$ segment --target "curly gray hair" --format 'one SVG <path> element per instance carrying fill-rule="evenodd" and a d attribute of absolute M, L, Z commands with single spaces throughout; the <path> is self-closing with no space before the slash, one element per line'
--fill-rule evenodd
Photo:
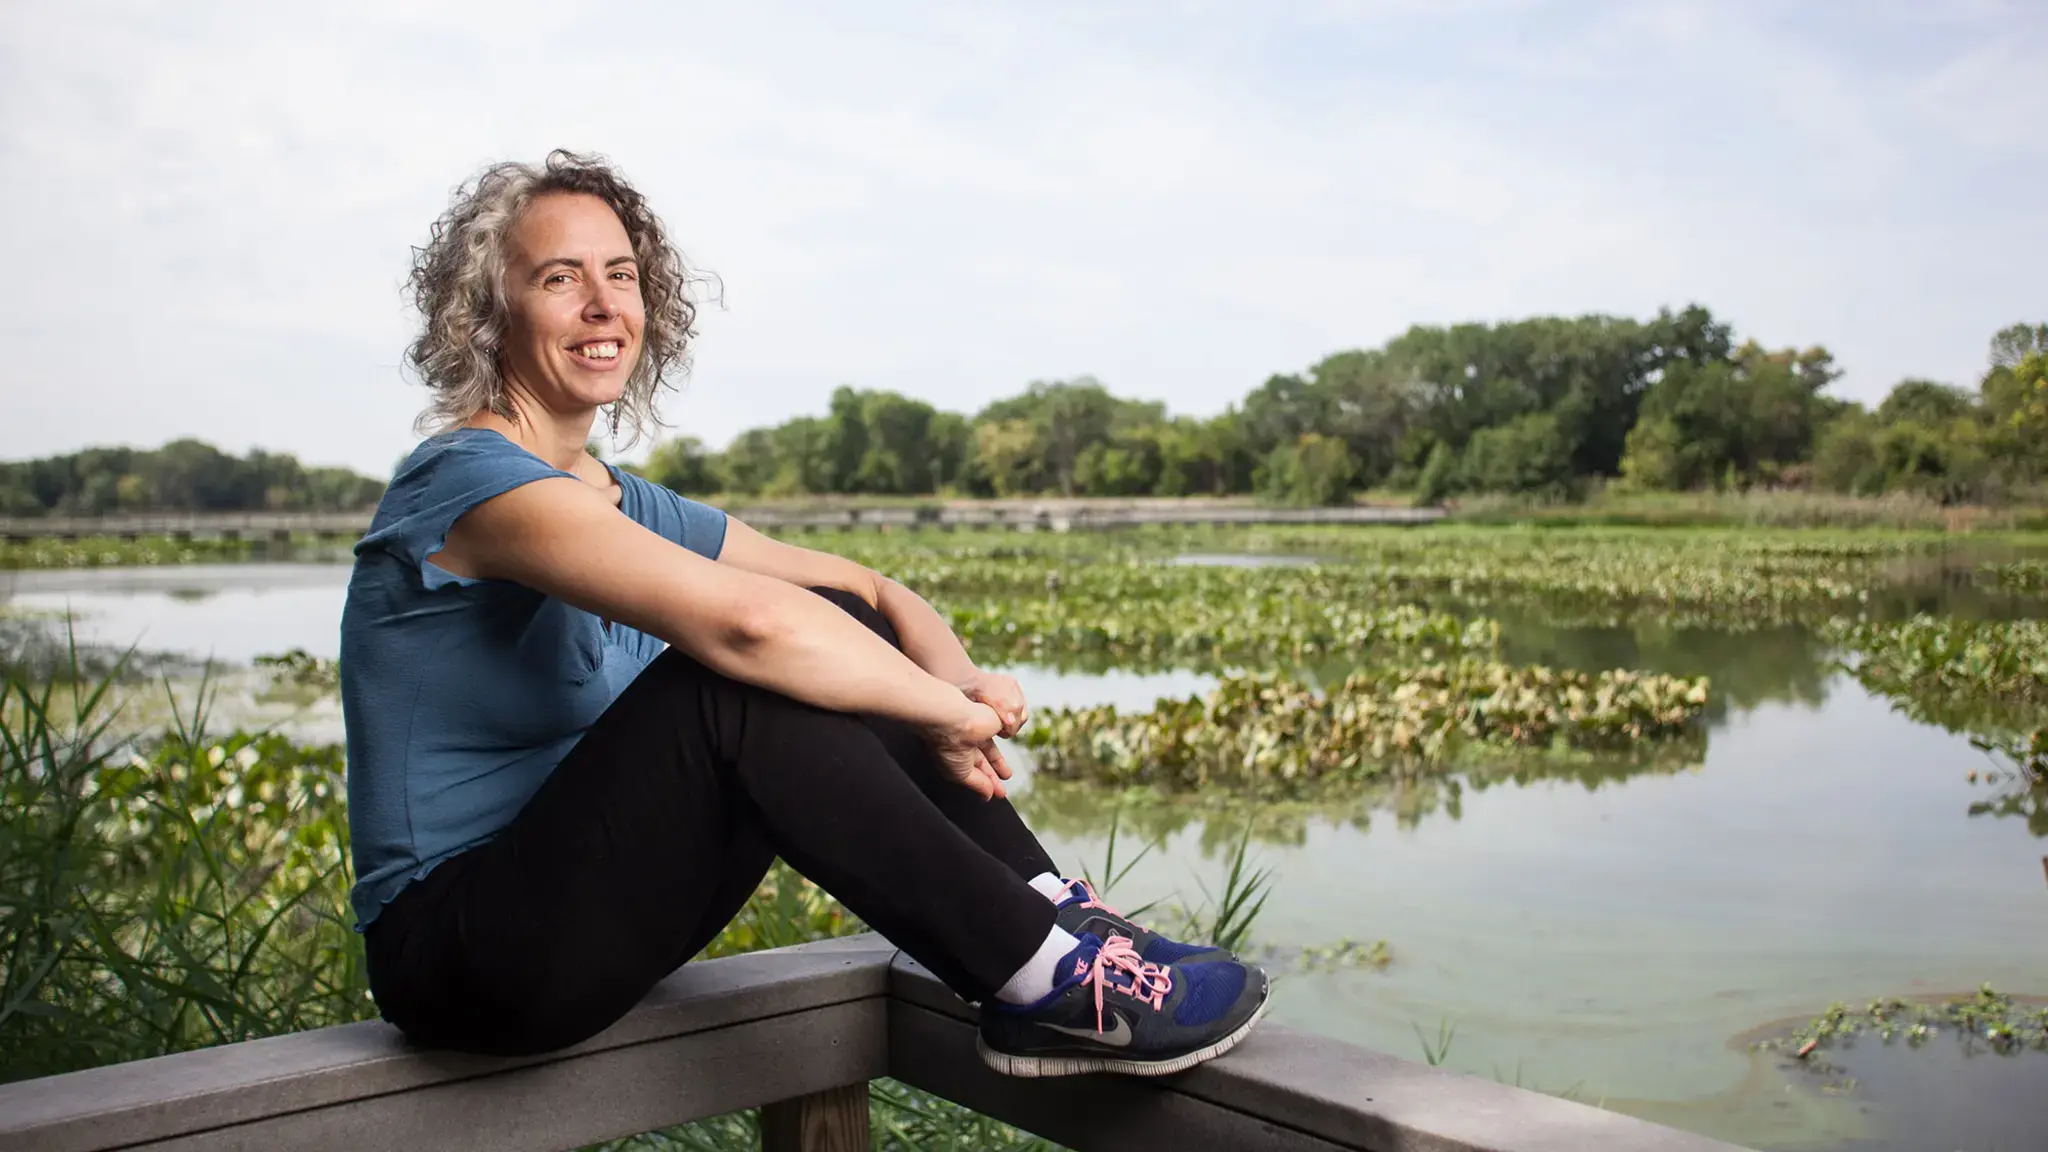
<path fill-rule="evenodd" d="M 697 310 L 688 290 L 703 279 L 689 269 L 645 199 L 600 157 L 555 150 L 539 166 L 511 161 L 493 165 L 455 192 L 451 206 L 434 225 L 428 246 L 415 249 L 408 285 L 424 323 L 406 358 L 435 395 L 417 423 L 421 432 L 457 427 L 479 410 L 488 409 L 510 419 L 513 414 L 503 386 L 498 358 L 509 318 L 504 276 L 506 235 L 533 199 L 552 193 L 580 193 L 598 197 L 614 210 L 627 232 L 638 264 L 645 312 L 641 354 L 609 416 L 613 433 L 627 425 L 634 440 L 660 421 L 655 409 L 656 393 L 675 375 L 686 373 Z"/>

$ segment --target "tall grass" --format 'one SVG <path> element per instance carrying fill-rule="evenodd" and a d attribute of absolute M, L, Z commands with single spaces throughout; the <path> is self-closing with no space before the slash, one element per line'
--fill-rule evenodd
<path fill-rule="evenodd" d="M 54 676 L 33 687 L 11 674 L 0 683 L 0 926 L 0 1081 L 37 1076 L 361 1019 L 372 1013 L 358 945 L 346 916 L 347 848 L 339 751 L 295 747 L 281 737 L 241 735 L 211 742 L 203 731 L 203 705 L 159 737 L 145 741 L 113 729 L 112 676 L 84 679 L 74 663 L 69 678 Z"/>

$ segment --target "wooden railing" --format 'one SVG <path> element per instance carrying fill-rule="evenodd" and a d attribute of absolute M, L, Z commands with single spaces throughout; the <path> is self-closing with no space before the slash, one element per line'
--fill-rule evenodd
<path fill-rule="evenodd" d="M 115 1149 L 206 1150 L 560 1150 L 762 1105 L 763 1145 L 774 1152 L 851 1152 L 868 1147 L 866 1082 L 890 1076 L 1079 1150 L 1222 1149 L 1414 1152 L 1732 1152 L 1732 1146 L 1572 1102 L 1387 1056 L 1267 1023 L 1230 1054 L 1184 1074 L 1154 1080 L 1111 1075 L 1027 1081 L 995 1075 L 974 1054 L 974 1011 L 878 937 L 865 936 L 685 965 L 620 1022 L 589 1042 L 538 1058 L 498 1059 L 410 1049 L 390 1026 L 372 1022 L 237 1044 L 0 1086 L 0 1152 L 110 1152 Z"/>
<path fill-rule="evenodd" d="M 984 503 L 882 507 L 742 508 L 734 513 L 763 531 L 806 531 L 863 527 L 887 527 L 902 530 L 984 528 L 1059 531 L 1132 527 L 1146 525 L 1259 525 L 1304 524 L 1400 525 L 1431 523 L 1444 517 L 1443 509 L 1357 506 L 1289 509 L 1225 503 L 1160 501 L 1117 503 L 1077 501 L 1018 504 Z M 82 517 L 0 517 L 0 540 L 163 537 L 286 541 L 295 538 L 357 539 L 369 529 L 369 511 L 338 513 L 160 513 Z"/>

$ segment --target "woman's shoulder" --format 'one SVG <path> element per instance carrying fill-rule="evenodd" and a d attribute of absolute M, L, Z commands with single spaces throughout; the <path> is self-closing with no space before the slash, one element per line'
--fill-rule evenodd
<path fill-rule="evenodd" d="M 368 550 L 396 551 L 415 561 L 423 558 L 422 548 L 437 548 L 456 519 L 488 499 L 534 480 L 574 475 L 555 468 L 493 430 L 464 427 L 425 438 L 397 467 L 372 517 L 371 529 L 356 548 L 359 555 Z"/>
<path fill-rule="evenodd" d="M 403 488 L 467 482 L 482 477 L 503 474 L 559 476 L 573 475 L 559 470 L 495 430 L 467 427 L 435 434 L 421 441 L 397 468 L 391 486 Z"/>
<path fill-rule="evenodd" d="M 621 488 L 620 508 L 629 517 L 654 532 L 710 559 L 717 560 L 722 550 L 728 517 L 723 510 L 687 497 L 625 469 L 608 465 Z"/>

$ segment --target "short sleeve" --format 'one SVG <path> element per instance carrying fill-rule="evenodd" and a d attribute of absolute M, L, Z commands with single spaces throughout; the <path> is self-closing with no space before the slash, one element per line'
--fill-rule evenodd
<path fill-rule="evenodd" d="M 480 429 L 467 429 L 425 441 L 397 471 L 370 531 L 355 548 L 358 555 L 374 550 L 391 553 L 419 572 L 426 590 L 475 582 L 428 563 L 444 546 L 449 532 L 459 518 L 481 503 L 532 481 L 574 475 L 555 468 L 496 433 Z"/>
<path fill-rule="evenodd" d="M 716 508 L 681 496 L 672 490 L 625 471 L 613 469 L 622 489 L 621 509 L 630 517 L 650 530 L 714 562 L 720 556 L 727 529 L 727 514 Z"/>

